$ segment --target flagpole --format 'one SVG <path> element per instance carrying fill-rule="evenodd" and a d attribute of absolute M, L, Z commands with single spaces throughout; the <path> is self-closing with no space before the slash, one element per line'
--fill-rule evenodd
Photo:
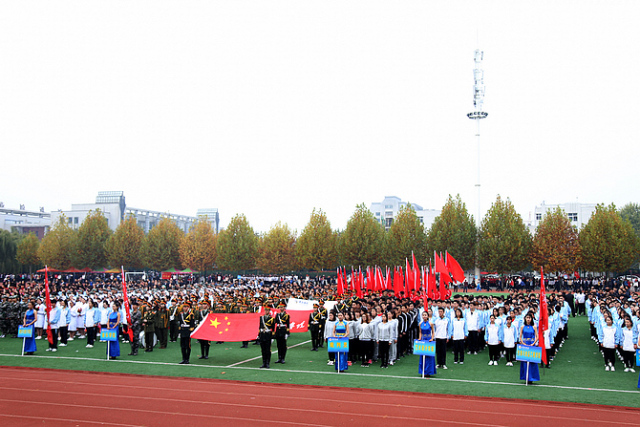
<path fill-rule="evenodd" d="M 26 340 L 26 337 L 23 337 L 22 353 L 21 356 L 24 356 L 24 352 Z"/>
<path fill-rule="evenodd" d="M 424 372 L 426 367 L 425 366 L 425 356 L 423 353 L 422 358 L 422 379 L 426 378 L 425 377 L 425 376 Z"/>

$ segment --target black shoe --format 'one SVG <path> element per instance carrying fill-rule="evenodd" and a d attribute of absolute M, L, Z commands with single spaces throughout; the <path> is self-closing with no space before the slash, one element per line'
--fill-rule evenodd
<path fill-rule="evenodd" d="M 183 361 L 179 362 L 179 364 L 185 364 L 185 360 L 181 360 Z"/>
<path fill-rule="evenodd" d="M 267 367 L 267 365 L 265 364 L 262 365 L 258 368 L 262 369 Z"/>
<path fill-rule="evenodd" d="M 257 341 L 253 342 L 253 345 L 259 345 L 259 342 L 256 340 Z"/>
<path fill-rule="evenodd" d="M 244 344 L 239 348 L 248 348 L 248 345 Z"/>
<path fill-rule="evenodd" d="M 205 359 L 205 357 L 203 356 L 201 356 L 197 359 Z"/>
<path fill-rule="evenodd" d="M 266 369 L 270 369 L 270 365 L 268 363 L 266 366 Z"/>
<path fill-rule="evenodd" d="M 285 364 L 285 361 L 283 360 L 279 363 L 284 364 Z"/>
<path fill-rule="evenodd" d="M 130 356 L 134 356 L 136 354 L 132 353 L 127 354 Z"/>
<path fill-rule="evenodd" d="M 282 363 L 280 359 L 279 359 L 274 363 Z"/>

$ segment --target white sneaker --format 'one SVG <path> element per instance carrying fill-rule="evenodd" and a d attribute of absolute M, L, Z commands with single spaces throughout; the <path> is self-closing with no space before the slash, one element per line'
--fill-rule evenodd
<path fill-rule="evenodd" d="M 65 347 L 68 345 L 66 344 L 62 343 L 58 345 L 61 347 Z"/>
<path fill-rule="evenodd" d="M 41 336 L 37 336 L 35 339 L 38 340 L 43 338 Z"/>
<path fill-rule="evenodd" d="M 458 362 L 456 361 L 454 361 L 454 364 L 458 364 Z"/>
<path fill-rule="evenodd" d="M 493 365 L 493 361 L 489 361 L 488 365 L 490 366 Z"/>
<path fill-rule="evenodd" d="M 87 343 L 86 348 L 92 348 L 95 346 L 88 344 Z"/>
<path fill-rule="evenodd" d="M 396 363 L 392 361 L 391 361 L 388 363 L 392 366 Z"/>
<path fill-rule="evenodd" d="M 74 338 L 71 338 L 71 337 L 66 340 L 70 341 L 74 341 Z"/>
<path fill-rule="evenodd" d="M 334 365 L 334 361 L 330 361 L 326 364 L 329 365 Z"/>
<path fill-rule="evenodd" d="M 615 367 L 613 366 L 611 366 L 611 371 L 615 371 Z"/>
<path fill-rule="evenodd" d="M 610 367 L 608 366 L 606 366 L 605 369 L 605 371 L 610 371 Z"/>
<path fill-rule="evenodd" d="M 463 365 L 465 363 L 463 362 L 459 362 L 460 365 Z"/>
<path fill-rule="evenodd" d="M 629 371 L 633 373 L 637 372 L 632 368 L 629 368 Z"/>
<path fill-rule="evenodd" d="M 57 350 L 58 349 L 54 348 L 50 351 L 55 352 L 57 352 Z"/>
<path fill-rule="evenodd" d="M 87 337 L 85 335 L 81 335 L 80 337 L 79 335 L 79 339 L 84 339 Z"/>
<path fill-rule="evenodd" d="M 46 351 L 51 351 L 52 349 L 51 348 L 47 348 Z"/>
<path fill-rule="evenodd" d="M 446 365 L 444 365 L 443 364 L 442 369 L 447 370 L 448 369 Z"/>

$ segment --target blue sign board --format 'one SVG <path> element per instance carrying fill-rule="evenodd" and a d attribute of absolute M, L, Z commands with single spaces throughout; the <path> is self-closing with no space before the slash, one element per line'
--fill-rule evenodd
<path fill-rule="evenodd" d="M 341 352 L 349 352 L 349 338 L 328 338 L 328 352 L 332 353 Z"/>
<path fill-rule="evenodd" d="M 428 356 L 435 356 L 436 351 L 435 348 L 435 341 L 428 341 L 414 340 L 413 355 Z"/>
<path fill-rule="evenodd" d="M 33 328 L 30 326 L 25 327 L 23 326 L 19 326 L 18 333 L 18 338 L 31 338 L 33 335 Z"/>
<path fill-rule="evenodd" d="M 516 361 L 536 363 L 540 363 L 542 354 L 542 348 L 533 346 L 518 345 L 516 352 Z"/>
<path fill-rule="evenodd" d="M 637 349 L 636 352 L 636 365 L 639 366 L 640 366 L 640 349 Z"/>
<path fill-rule="evenodd" d="M 101 332 L 100 339 L 104 341 L 117 341 L 118 339 L 118 328 L 115 328 L 111 329 L 102 329 Z"/>

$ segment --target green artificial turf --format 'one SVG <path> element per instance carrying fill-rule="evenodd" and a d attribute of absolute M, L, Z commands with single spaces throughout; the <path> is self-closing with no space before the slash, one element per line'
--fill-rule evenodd
<path fill-rule="evenodd" d="M 388 369 L 381 369 L 378 363 L 363 369 L 359 364 L 349 367 L 348 372 L 341 374 L 336 373 L 333 366 L 327 366 L 327 348 L 311 353 L 308 333 L 293 334 L 288 341 L 289 346 L 299 345 L 288 350 L 285 365 L 273 364 L 277 357 L 273 355 L 270 370 L 258 369 L 261 364 L 260 346 L 250 344 L 248 349 L 240 349 L 240 343 L 212 344 L 209 360 L 199 360 L 199 343 L 193 339 L 191 365 L 179 365 L 181 354 L 178 343 L 170 343 L 167 349 L 156 348 L 152 353 L 140 352 L 138 357 L 128 356 L 129 344 L 121 344 L 121 356 L 115 361 L 106 361 L 106 344 L 97 342 L 93 349 L 85 349 L 86 340 L 69 342 L 68 347 L 60 347 L 57 353 L 46 352 L 47 343 L 45 339 L 37 341 L 38 351 L 35 356 L 19 357 L 23 340 L 10 338 L 0 339 L 0 365 L 127 373 L 150 375 L 175 376 L 281 383 L 304 384 L 391 390 L 575 402 L 640 407 L 640 393 L 637 388 L 638 373 L 624 373 L 622 364 L 618 363 L 616 372 L 605 372 L 602 357 L 593 341 L 589 339 L 589 327 L 586 317 L 570 318 L 568 339 L 554 361 L 550 370 L 541 369 L 541 383 L 526 387 L 519 378 L 519 366 L 507 367 L 503 358 L 498 366 L 488 366 L 488 351 L 466 357 L 464 365 L 454 365 L 452 352 L 447 353 L 448 370 L 439 370 L 433 379 L 421 379 L 418 373 L 418 356 L 408 356 Z M 272 350 L 277 350 L 274 342 Z"/>

